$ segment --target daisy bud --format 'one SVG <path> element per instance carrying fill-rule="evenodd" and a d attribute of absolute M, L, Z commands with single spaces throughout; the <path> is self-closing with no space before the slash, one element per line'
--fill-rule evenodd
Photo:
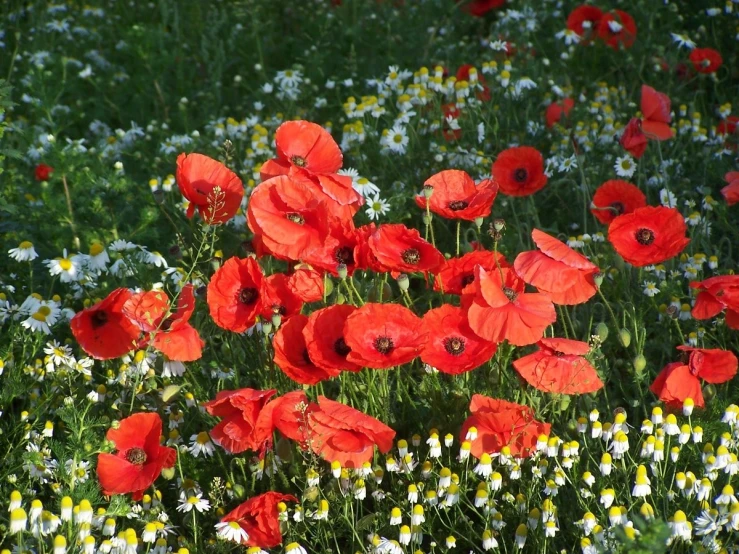
<path fill-rule="evenodd" d="M 691 416 L 692 413 L 694 408 L 694 403 L 693 399 L 688 397 L 684 400 L 683 405 L 683 415 L 687 416 L 687 417 Z"/>

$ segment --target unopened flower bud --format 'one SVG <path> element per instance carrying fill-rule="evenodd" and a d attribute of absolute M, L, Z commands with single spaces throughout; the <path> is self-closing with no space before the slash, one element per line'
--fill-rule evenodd
<path fill-rule="evenodd" d="M 607 338 L 609 334 L 609 330 L 607 325 L 603 322 L 601 322 L 596 325 L 595 332 L 600 339 L 603 343 Z"/>
<path fill-rule="evenodd" d="M 634 358 L 633 365 L 635 371 L 637 375 L 641 375 L 646 367 L 647 362 L 645 357 L 641 353 Z"/>
<path fill-rule="evenodd" d="M 423 219 L 424 226 L 425 225 L 430 225 L 432 220 L 432 215 L 430 214 L 425 214 L 422 219 Z"/>
<path fill-rule="evenodd" d="M 630 332 L 626 329 L 624 328 L 619 331 L 619 341 L 624 347 L 628 347 L 630 345 L 631 341 L 631 336 Z"/>

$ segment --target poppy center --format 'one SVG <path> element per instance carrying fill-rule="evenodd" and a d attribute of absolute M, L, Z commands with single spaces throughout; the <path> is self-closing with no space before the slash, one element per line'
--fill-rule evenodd
<path fill-rule="evenodd" d="M 174 320 L 175 319 L 170 317 L 163 321 L 160 327 L 161 331 L 166 331 L 170 330 L 172 324 Z"/>
<path fill-rule="evenodd" d="M 336 249 L 334 257 L 337 263 L 342 263 L 348 266 L 354 263 L 353 249 L 347 246 L 343 246 Z"/>
<path fill-rule="evenodd" d="M 108 322 L 108 317 L 107 312 L 101 310 L 97 310 L 91 317 L 91 324 L 94 329 L 100 328 Z"/>
<path fill-rule="evenodd" d="M 238 299 L 242 304 L 248 305 L 253 304 L 257 300 L 258 296 L 258 290 L 255 288 L 244 288 L 239 292 Z"/>
<path fill-rule="evenodd" d="M 306 166 L 307 164 L 305 158 L 296 155 L 291 157 L 291 162 L 292 164 L 302 168 Z"/>
<path fill-rule="evenodd" d="M 623 203 L 619 202 L 614 202 L 610 204 L 610 208 L 611 208 L 615 211 L 616 215 L 620 215 L 624 213 L 625 211 L 625 207 Z"/>
<path fill-rule="evenodd" d="M 410 248 L 402 252 L 401 257 L 404 262 L 411 265 L 417 265 L 420 261 L 420 252 L 414 248 Z"/>
<path fill-rule="evenodd" d="M 135 465 L 143 465 L 147 460 L 147 455 L 144 449 L 137 447 L 135 447 L 128 450 L 126 454 L 126 460 Z"/>
<path fill-rule="evenodd" d="M 312 362 L 309 356 L 307 349 L 305 350 L 303 350 L 302 357 L 305 363 L 309 365 L 312 365 Z"/>
<path fill-rule="evenodd" d="M 635 237 L 638 243 L 645 246 L 649 246 L 654 242 L 655 236 L 654 232 L 652 230 L 645 228 L 641 228 L 637 230 Z"/>
<path fill-rule="evenodd" d="M 518 293 L 517 295 L 516 291 L 511 288 L 507 287 L 503 287 L 502 291 L 508 299 L 508 300 L 512 302 L 516 300 Z"/>
<path fill-rule="evenodd" d="M 391 337 L 385 336 L 380 336 L 375 339 L 374 344 L 376 350 L 382 354 L 387 355 L 391 353 L 394 348 L 394 343 Z"/>
<path fill-rule="evenodd" d="M 335 341 L 334 346 L 334 350 L 340 357 L 345 357 L 351 352 L 351 348 L 347 344 L 342 336 Z"/>
<path fill-rule="evenodd" d="M 461 282 L 462 288 L 463 288 L 474 282 L 474 274 L 467 274 L 462 277 Z"/>
<path fill-rule="evenodd" d="M 527 169 L 523 168 L 517 168 L 513 173 L 513 179 L 517 182 L 522 184 L 525 183 L 528 178 L 528 173 Z"/>
<path fill-rule="evenodd" d="M 564 357 L 565 355 L 565 353 L 558 351 L 554 351 L 555 358 L 556 357 Z"/>
<path fill-rule="evenodd" d="M 276 315 L 285 316 L 287 312 L 287 311 L 286 307 L 280 304 L 274 304 L 271 306 L 272 312 Z"/>
<path fill-rule="evenodd" d="M 305 222 L 304 218 L 299 213 L 293 212 L 291 212 L 286 214 L 286 218 L 290 221 L 299 225 L 303 225 Z"/>
<path fill-rule="evenodd" d="M 468 207 L 469 203 L 468 202 L 463 200 L 458 200 L 460 201 L 455 201 L 451 202 L 448 204 L 448 208 L 453 211 L 457 211 L 462 210 Z"/>
<path fill-rule="evenodd" d="M 443 342 L 445 350 L 452 356 L 459 356 L 464 352 L 465 348 L 465 340 L 460 337 L 446 337 Z"/>

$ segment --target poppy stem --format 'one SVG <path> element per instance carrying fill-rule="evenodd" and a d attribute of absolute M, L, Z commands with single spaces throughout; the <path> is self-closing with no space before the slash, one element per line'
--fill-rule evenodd
<path fill-rule="evenodd" d="M 460 240 L 461 224 L 461 220 L 459 219 L 457 220 L 456 233 L 456 256 L 458 257 L 460 254 Z"/>

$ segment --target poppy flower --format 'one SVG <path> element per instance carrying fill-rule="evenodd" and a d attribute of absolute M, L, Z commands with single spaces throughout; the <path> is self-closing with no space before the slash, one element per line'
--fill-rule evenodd
<path fill-rule="evenodd" d="M 635 41 L 637 33 L 637 28 L 633 17 L 621 10 L 616 9 L 603 15 L 599 21 L 598 30 L 598 36 L 610 47 L 617 50 L 621 44 L 625 48 L 630 48 Z"/>
<path fill-rule="evenodd" d="M 410 273 L 419 272 L 430 272 L 435 273 L 444 262 L 444 257 L 433 245 L 421 238 L 420 233 L 415 229 L 411 229 L 402 224 L 387 224 L 379 226 L 369 237 L 368 244 L 370 250 L 382 271 L 389 271 Z"/>
<path fill-rule="evenodd" d="M 356 311 L 356 307 L 346 304 L 338 304 L 315 311 L 308 317 L 308 321 L 303 330 L 303 335 L 310 359 L 318 366 L 328 371 L 339 371 L 343 370 L 358 371 L 362 369 L 361 365 L 348 361 L 347 357 L 351 350 L 347 344 L 344 335 L 345 324 L 348 317 Z"/>
<path fill-rule="evenodd" d="M 650 387 L 651 391 L 670 407 L 681 408 L 686 398 L 691 398 L 697 407 L 703 408 L 705 404 L 701 387 L 701 380 L 713 384 L 719 384 L 729 381 L 736 375 L 738 363 L 736 356 L 731 352 L 719 349 L 702 349 L 683 346 L 678 346 L 678 350 L 683 351 L 684 360 L 668 364 L 656 378 Z"/>
<path fill-rule="evenodd" d="M 211 316 L 216 324 L 221 328 L 240 333 L 254 325 L 256 318 L 263 310 L 262 298 L 264 293 L 264 279 L 262 271 L 255 259 L 251 258 L 242 259 L 234 257 L 228 260 L 215 272 L 207 289 L 207 301 Z"/>
<path fill-rule="evenodd" d="M 726 325 L 733 329 L 739 329 L 739 275 L 724 275 L 709 278 L 699 282 L 691 282 L 690 287 L 699 290 L 691 313 L 694 318 L 700 320 L 709 319 L 715 317 L 726 309 Z"/>
<path fill-rule="evenodd" d="M 354 231 L 353 236 L 355 246 L 351 255 L 346 251 L 344 258 L 349 259 L 352 265 L 346 263 L 348 272 L 357 269 L 370 269 L 373 271 L 381 272 L 385 271 L 384 267 L 378 262 L 369 245 L 369 238 L 377 231 L 377 227 L 373 222 L 372 223 L 359 227 Z"/>
<path fill-rule="evenodd" d="M 422 320 L 405 307 L 395 304 L 387 304 L 367 303 L 347 317 L 344 328 L 344 339 L 350 351 L 347 355 L 347 360 L 363 367 L 385 369 L 410 362 L 418 356 L 424 345 L 426 337 L 422 329 Z"/>
<path fill-rule="evenodd" d="M 264 425 L 273 429 L 277 429 L 283 436 L 300 444 L 303 449 L 307 449 L 306 429 L 305 425 L 311 411 L 316 408 L 316 403 L 309 403 L 305 391 L 297 390 L 285 394 L 270 401 L 263 409 L 257 422 L 258 427 Z"/>
<path fill-rule="evenodd" d="M 231 454 L 235 454 L 250 450 L 256 452 L 262 451 L 265 446 L 271 442 L 273 428 L 271 418 L 266 425 L 260 422 L 264 409 L 271 397 L 275 394 L 276 390 L 268 390 L 264 391 L 246 388 L 238 390 L 228 391 L 224 390 L 217 393 L 216 398 L 203 404 L 206 411 L 212 415 L 223 419 L 211 430 L 210 435 L 213 441 Z"/>
<path fill-rule="evenodd" d="M 544 162 L 541 153 L 534 148 L 526 146 L 507 148 L 499 154 L 492 167 L 492 178 L 499 186 L 500 192 L 512 196 L 528 196 L 542 189 L 547 184 L 547 177 L 544 173 Z"/>
<path fill-rule="evenodd" d="M 670 127 L 671 119 L 671 99 L 665 94 L 657 91 L 653 88 L 647 85 L 642 85 L 641 90 L 641 99 L 640 108 L 643 115 L 641 123 L 641 131 L 649 139 L 662 141 L 670 139 L 675 135 Z"/>
<path fill-rule="evenodd" d="M 268 277 L 264 280 L 263 293 L 261 297 L 262 306 L 262 310 L 261 314 L 263 318 L 268 319 L 275 315 L 279 315 L 284 320 L 292 316 L 297 314 L 301 311 L 303 304 L 302 300 L 293 292 L 289 285 L 289 277 L 282 273 L 277 273 Z"/>
<path fill-rule="evenodd" d="M 448 219 L 460 219 L 468 221 L 473 221 L 477 218 L 489 217 L 499 186 L 490 180 L 484 180 L 478 186 L 466 172 L 459 170 L 444 170 L 430 177 L 425 183 L 424 187 L 432 187 L 433 191 L 428 201 L 429 211 Z M 427 199 L 422 195 L 417 195 L 415 198 L 416 204 L 425 211 Z"/>
<path fill-rule="evenodd" d="M 471 15 L 477 17 L 482 17 L 490 11 L 504 6 L 507 0 L 472 0 L 463 3 L 462 9 Z M 460 3 L 462 2 L 459 0 L 454 0 Z"/>
<path fill-rule="evenodd" d="M 581 37 L 588 38 L 594 34 L 598 27 L 603 14 L 602 10 L 596 6 L 586 5 L 581 5 L 572 10 L 568 16 L 566 24 L 567 29 L 574 32 Z"/>
<path fill-rule="evenodd" d="M 422 361 L 444 373 L 456 375 L 475 369 L 492 358 L 496 351 L 497 345 L 478 336 L 472 331 L 467 320 L 466 313 L 463 309 L 445 303 L 443 306 L 427 311 L 423 318 L 424 332 L 427 336 L 426 343 L 420 355 Z"/>
<path fill-rule="evenodd" d="M 729 184 L 721 189 L 721 193 L 729 206 L 739 203 L 739 172 L 728 172 L 724 177 L 725 181 Z"/>
<path fill-rule="evenodd" d="M 34 176 L 37 181 L 47 181 L 54 170 L 51 166 L 41 163 L 36 166 L 34 170 Z"/>
<path fill-rule="evenodd" d="M 641 158 L 646 150 L 648 139 L 642 130 L 642 120 L 638 118 L 632 118 L 628 123 L 621 134 L 620 143 L 623 148 L 636 159 Z"/>
<path fill-rule="evenodd" d="M 547 127 L 552 128 L 556 124 L 567 118 L 575 103 L 573 99 L 569 98 L 565 98 L 559 102 L 553 102 L 547 107 L 545 116 Z"/>
<path fill-rule="evenodd" d="M 631 213 L 621 215 L 614 219 L 608 229 L 608 239 L 616 251 L 625 261 L 637 267 L 660 263 L 670 259 L 682 252 L 690 241 L 686 236 L 687 229 L 683 216 L 674 208 L 646 206 L 638 209 Z"/>
<path fill-rule="evenodd" d="M 608 225 L 619 215 L 631 213 L 637 209 L 647 205 L 646 195 L 636 186 L 623 180 L 610 180 L 603 183 L 596 191 L 592 199 L 591 212 L 598 220 L 601 223 Z"/>
<path fill-rule="evenodd" d="M 176 181 L 181 192 L 189 202 L 187 213 L 188 218 L 192 217 L 196 207 L 205 222 L 209 224 L 221 224 L 232 218 L 240 208 L 244 193 L 243 184 L 239 177 L 222 163 L 207 156 L 196 153 L 189 154 L 181 153 L 177 159 Z"/>
<path fill-rule="evenodd" d="M 520 376 L 533 387 L 544 392 L 571 395 L 591 393 L 600 389 L 604 386 L 595 369 L 583 356 L 589 352 L 590 347 L 587 343 L 575 340 L 552 338 L 544 338 L 536 344 L 540 349 L 513 362 L 513 366 Z"/>
<path fill-rule="evenodd" d="M 159 445 L 162 432 L 162 421 L 157 413 L 136 413 L 120 421 L 118 428 L 109 429 L 105 438 L 114 444 L 117 451 L 115 454 L 102 453 L 98 456 L 97 473 L 104 495 L 125 494 L 132 493 L 133 501 L 142 500 L 144 491 L 150 487 L 164 468 L 174 467 L 177 453 L 175 449 Z"/>
<path fill-rule="evenodd" d="M 304 338 L 303 331 L 308 322 L 308 317 L 302 314 L 297 314 L 292 317 L 282 324 L 273 337 L 274 357 L 274 363 L 289 377 L 295 382 L 306 385 L 312 385 L 338 375 L 341 370 L 331 369 L 325 369 L 314 364 L 310 358 L 307 346 Z"/>
<path fill-rule="evenodd" d="M 127 318 L 123 311 L 123 307 L 134 293 L 125 288 L 118 288 L 111 292 L 105 299 L 91 307 L 77 313 L 70 322 L 71 331 L 82 349 L 93 358 L 104 360 L 120 357 L 133 349 L 140 334 L 139 328 Z"/>
<path fill-rule="evenodd" d="M 717 50 L 710 48 L 694 48 L 689 55 L 689 59 L 697 72 L 707 74 L 716 72 L 721 66 L 723 62 L 722 56 Z"/>
<path fill-rule="evenodd" d="M 598 292 L 593 278 L 600 270 L 597 266 L 562 242 L 535 228 L 532 232 L 532 238 L 539 250 L 523 252 L 517 256 L 514 265 L 515 272 L 527 283 L 548 295 L 555 304 L 564 305 L 574 305 L 586 302 Z"/>
<path fill-rule="evenodd" d="M 258 547 L 262 549 L 273 548 L 282 543 L 282 535 L 280 528 L 278 503 L 283 502 L 299 502 L 297 498 L 291 495 L 271 491 L 252 498 L 241 504 L 221 519 L 222 523 L 236 522 L 243 530 L 248 538 L 242 542 L 242 546 Z"/>
<path fill-rule="evenodd" d="M 322 274 L 308 266 L 304 265 L 295 268 L 294 272 L 288 278 L 287 286 L 294 295 L 304 302 L 316 302 L 322 300 L 324 296 L 324 278 Z"/>
<path fill-rule="evenodd" d="M 320 244 L 308 249 L 303 253 L 302 258 L 307 264 L 327 271 L 334 275 L 338 275 L 338 265 L 343 264 L 347 269 L 347 274 L 351 275 L 357 268 L 354 257 L 354 251 L 357 244 L 357 235 L 352 220 L 344 220 L 328 216 L 326 220 L 328 224 Z"/>
<path fill-rule="evenodd" d="M 556 313 L 552 301 L 547 294 L 539 293 L 525 293 L 525 282 L 511 268 L 487 271 L 477 266 L 474 283 L 469 286 L 463 299 L 463 305 L 468 306 L 468 320 L 473 331 L 479 336 L 489 341 L 497 343 L 507 340 L 513 345 L 522 346 L 535 343 L 541 339 L 545 329 L 556 321 Z"/>
<path fill-rule="evenodd" d="M 434 290 L 447 294 L 461 295 L 464 289 L 475 280 L 475 267 L 479 266 L 488 271 L 497 270 L 497 266 L 507 269 L 510 265 L 502 254 L 484 250 L 475 250 L 460 257 L 447 259 L 435 277 Z"/>
<path fill-rule="evenodd" d="M 529 407 L 499 399 L 490 398 L 476 393 L 472 398 L 470 404 L 470 415 L 463 424 L 460 435 L 460 441 L 467 440 L 467 434 L 470 427 L 476 427 L 477 435 L 475 439 L 471 441 L 471 454 L 479 459 L 483 453 L 492 454 L 499 453 L 504 446 L 508 446 L 511 454 L 516 457 L 525 458 L 534 453 L 539 435 L 549 435 L 551 425 L 536 420 L 533 410 Z"/>
<path fill-rule="evenodd" d="M 363 464 L 373 459 L 375 445 L 383 455 L 392 448 L 395 431 L 378 420 L 344 404 L 319 396 L 317 408 L 309 412 L 308 423 L 310 437 L 309 444 L 312 451 L 328 462 L 338 461 L 342 467 L 356 469 L 361 468 Z"/>
<path fill-rule="evenodd" d="M 730 115 L 722 120 L 717 126 L 716 131 L 718 135 L 732 135 L 736 133 L 737 128 L 739 125 L 739 116 Z"/>

